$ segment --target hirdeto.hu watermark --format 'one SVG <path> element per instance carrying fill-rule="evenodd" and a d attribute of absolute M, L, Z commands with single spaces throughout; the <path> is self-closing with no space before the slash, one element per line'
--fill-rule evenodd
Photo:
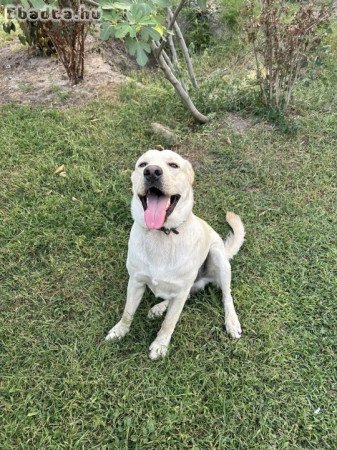
<path fill-rule="evenodd" d="M 77 10 L 70 8 L 58 8 L 53 6 L 47 5 L 43 8 L 40 9 L 36 8 L 31 8 L 27 9 L 20 5 L 9 4 L 5 6 L 5 17 L 7 20 L 11 20 L 35 22 L 45 22 L 49 21 L 56 22 L 64 21 L 75 22 L 100 22 L 102 17 L 101 8 L 92 8 L 88 9 L 85 5 L 80 5 Z"/>

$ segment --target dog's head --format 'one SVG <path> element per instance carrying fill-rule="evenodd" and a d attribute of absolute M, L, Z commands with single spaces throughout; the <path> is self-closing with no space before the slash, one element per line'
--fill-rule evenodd
<path fill-rule="evenodd" d="M 133 218 L 136 222 L 149 229 L 172 228 L 177 227 L 186 220 L 192 210 L 193 204 L 193 195 L 192 186 L 194 179 L 194 173 L 191 164 L 175 152 L 168 150 L 159 151 L 157 150 L 149 150 L 140 157 L 137 162 L 133 173 L 131 177 L 133 190 L 132 211 Z"/>

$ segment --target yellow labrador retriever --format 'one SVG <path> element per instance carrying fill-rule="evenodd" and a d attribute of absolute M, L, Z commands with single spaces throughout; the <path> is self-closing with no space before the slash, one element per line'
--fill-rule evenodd
<path fill-rule="evenodd" d="M 233 230 L 224 242 L 218 234 L 204 221 L 192 214 L 194 173 L 191 164 L 175 152 L 168 150 L 149 150 L 140 157 L 131 178 L 133 193 L 131 210 L 134 222 L 131 231 L 128 250 L 127 267 L 129 274 L 126 305 L 121 319 L 108 333 L 106 340 L 120 339 L 128 333 L 135 313 L 139 305 L 147 285 L 154 294 L 164 300 L 149 310 L 149 317 L 161 316 L 167 311 L 158 335 L 150 347 L 150 359 L 156 359 L 165 355 L 174 330 L 185 303 L 190 294 L 204 288 L 206 284 L 212 282 L 222 288 L 226 330 L 232 338 L 240 338 L 241 328 L 235 309 L 231 293 L 231 269 L 229 261 L 239 250 L 244 240 L 244 228 L 240 217 L 231 212 L 227 212 L 226 219 Z"/>

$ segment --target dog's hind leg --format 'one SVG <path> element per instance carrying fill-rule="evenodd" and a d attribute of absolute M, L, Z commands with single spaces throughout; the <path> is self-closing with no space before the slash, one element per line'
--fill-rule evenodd
<path fill-rule="evenodd" d="M 199 291 L 204 289 L 206 285 L 214 281 L 212 277 L 208 276 L 208 263 L 210 256 L 208 254 L 205 260 L 199 269 L 196 280 L 195 280 L 193 285 L 190 291 L 190 295 L 194 295 L 195 294 Z"/>
<path fill-rule="evenodd" d="M 213 244 L 210 250 L 210 269 L 214 277 L 216 282 L 222 290 L 223 302 L 225 314 L 225 324 L 227 333 L 233 338 L 237 339 L 241 337 L 241 326 L 235 310 L 234 304 L 231 293 L 231 267 L 229 262 L 225 255 L 223 242 Z"/>
<path fill-rule="evenodd" d="M 148 318 L 152 318 L 151 319 L 162 316 L 165 312 L 167 309 L 169 304 L 169 300 L 165 300 L 155 305 L 149 310 L 148 314 Z"/>
<path fill-rule="evenodd" d="M 194 295 L 195 294 L 199 291 L 204 289 L 206 285 L 212 282 L 213 280 L 212 278 L 208 277 L 204 277 L 195 281 L 191 289 L 190 294 L 190 295 Z"/>

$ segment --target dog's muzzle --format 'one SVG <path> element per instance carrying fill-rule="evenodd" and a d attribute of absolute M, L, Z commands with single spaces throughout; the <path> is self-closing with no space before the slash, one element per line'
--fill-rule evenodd
<path fill-rule="evenodd" d="M 162 179 L 163 171 L 159 166 L 154 165 L 150 165 L 145 168 L 143 172 L 146 182 L 152 185 L 156 186 L 160 184 Z"/>

